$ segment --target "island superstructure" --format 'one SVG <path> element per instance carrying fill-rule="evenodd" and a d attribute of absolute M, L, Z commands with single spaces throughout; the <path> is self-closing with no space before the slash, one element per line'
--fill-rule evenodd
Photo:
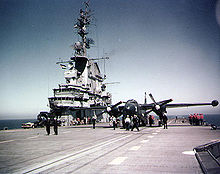
<path fill-rule="evenodd" d="M 103 106 L 107 106 L 111 104 L 111 94 L 106 91 L 106 86 L 104 82 L 106 76 L 101 74 L 100 68 L 95 60 L 100 59 L 108 59 L 108 57 L 96 58 L 89 58 L 87 55 L 87 49 L 89 49 L 91 44 L 95 44 L 94 43 L 93 39 L 89 38 L 88 35 L 89 34 L 88 29 L 91 23 L 91 17 L 89 8 L 89 4 L 85 2 L 84 5 L 85 5 L 84 9 L 80 9 L 80 15 L 74 27 L 76 29 L 80 39 L 73 45 L 74 55 L 67 61 L 63 61 L 57 62 L 64 70 L 65 68 L 64 75 L 66 83 L 64 84 L 59 84 L 58 88 L 53 89 L 53 97 L 49 97 L 49 105 L 51 110 L 54 110 L 58 108 L 62 110 L 62 115 L 65 115 L 67 112 L 77 110 L 77 111 L 89 109 L 93 107 Z"/>

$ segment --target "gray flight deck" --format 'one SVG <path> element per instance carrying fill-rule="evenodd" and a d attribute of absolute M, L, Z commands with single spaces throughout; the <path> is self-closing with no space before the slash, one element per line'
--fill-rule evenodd
<path fill-rule="evenodd" d="M 210 130 L 210 126 L 189 126 L 188 123 L 175 122 L 175 120 L 170 120 L 170 125 L 167 130 L 160 127 L 141 127 L 138 133 L 135 128 L 133 132 L 122 129 L 103 128 L 103 126 L 108 126 L 108 123 L 99 123 L 97 129 L 92 129 L 91 125 L 70 127 L 59 127 L 59 135 L 53 135 L 47 136 L 44 128 L 24 130 L 14 130 L 0 131 L 0 173 L 70 173 L 85 174 L 89 173 L 94 174 L 123 174 L 156 173 L 203 173 L 192 150 L 197 146 L 214 141 L 220 138 L 220 130 Z"/>

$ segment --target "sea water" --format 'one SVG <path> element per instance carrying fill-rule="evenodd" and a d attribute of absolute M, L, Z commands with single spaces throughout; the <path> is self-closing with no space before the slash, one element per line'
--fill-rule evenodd
<path fill-rule="evenodd" d="M 33 123 L 37 121 L 36 119 L 12 119 L 8 120 L 0 120 L 0 130 L 9 129 L 21 129 L 22 123 L 32 122 Z"/>
<path fill-rule="evenodd" d="M 204 120 L 209 124 L 214 124 L 219 127 L 220 125 L 220 114 L 216 115 L 218 114 L 214 115 L 204 115 Z"/>
<path fill-rule="evenodd" d="M 204 120 L 208 125 L 213 124 L 214 124 L 219 127 L 220 127 L 220 114 L 203 114 L 204 116 Z M 183 117 L 188 119 L 188 116 L 190 115 L 184 115 L 180 116 L 177 116 L 179 118 L 183 118 Z M 176 116 L 170 116 L 168 114 L 168 119 L 171 118 L 176 118 Z"/>

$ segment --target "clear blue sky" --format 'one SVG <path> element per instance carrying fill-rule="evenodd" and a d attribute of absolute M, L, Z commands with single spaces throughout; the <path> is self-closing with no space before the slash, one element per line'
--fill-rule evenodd
<path fill-rule="evenodd" d="M 119 81 L 121 84 L 109 85 L 108 90 L 113 94 L 113 103 L 122 100 L 135 99 L 142 104 L 144 100 L 144 92 L 152 93 L 157 101 L 172 98 L 174 103 L 189 102 L 209 102 L 215 99 L 220 100 L 220 1 L 211 0 L 107 0 L 91 0 L 90 5 L 96 20 L 91 28 L 91 35 L 97 43 L 88 54 L 92 57 L 102 56 L 106 52 L 110 58 L 106 64 L 107 82 Z M 40 111 L 49 110 L 47 97 L 53 94 L 52 89 L 58 87 L 58 83 L 64 83 L 63 72 L 56 63 L 61 58 L 67 61 L 74 51 L 69 47 L 78 39 L 73 31 L 73 27 L 78 16 L 79 10 L 82 6 L 82 0 L 0 0 L 0 66 L 0 78 L 1 84 L 0 97 L 1 101 L 0 110 L 0 119 L 13 118 L 35 118 Z M 220 114 L 220 107 L 214 108 L 208 106 L 184 109 L 169 109 L 168 114 L 186 114 L 194 112 L 213 113 Z M 99 62 L 102 70 L 103 70 L 103 62 Z"/>

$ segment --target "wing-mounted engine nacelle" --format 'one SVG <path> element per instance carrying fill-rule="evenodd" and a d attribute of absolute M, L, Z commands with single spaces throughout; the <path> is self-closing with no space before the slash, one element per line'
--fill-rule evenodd
<path fill-rule="evenodd" d="M 118 117 L 122 114 L 118 106 L 116 106 L 112 108 L 109 113 L 111 113 L 109 114 L 115 117 Z"/>
<path fill-rule="evenodd" d="M 160 108 L 161 112 L 163 113 L 167 113 L 166 106 L 164 105 L 163 104 Z"/>

